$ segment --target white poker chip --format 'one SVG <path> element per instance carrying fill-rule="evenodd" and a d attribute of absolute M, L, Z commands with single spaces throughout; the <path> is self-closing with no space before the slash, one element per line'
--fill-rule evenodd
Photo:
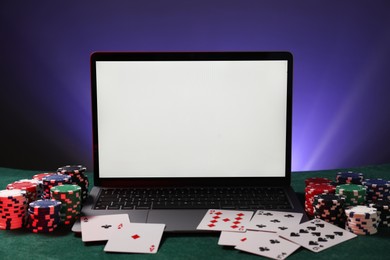
<path fill-rule="evenodd" d="M 25 196 L 25 191 L 23 191 L 19 189 L 14 189 L 12 190 L 1 190 L 0 193 L 0 198 L 16 197 Z"/>

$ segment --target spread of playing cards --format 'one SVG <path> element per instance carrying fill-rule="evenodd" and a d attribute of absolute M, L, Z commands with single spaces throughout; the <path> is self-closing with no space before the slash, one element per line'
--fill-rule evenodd
<path fill-rule="evenodd" d="M 152 254 L 157 253 L 165 226 L 165 224 L 130 223 L 130 220 L 128 214 L 118 214 L 114 215 L 90 216 L 84 216 L 80 218 L 82 234 L 82 242 L 107 241 L 104 251 L 108 252 L 131 253 L 147 253 Z"/>
<path fill-rule="evenodd" d="M 300 224 L 303 214 L 297 213 L 263 210 L 259 210 L 253 214 L 250 212 L 231 210 L 212 210 L 208 211 L 199 225 L 198 229 L 221 231 L 218 244 L 222 246 L 232 246 L 238 250 L 274 259 L 285 259 L 301 246 L 314 252 L 319 252 L 355 237 L 357 236 L 352 233 L 320 219 L 315 219 Z M 249 221 L 248 214 L 250 215 Z"/>
<path fill-rule="evenodd" d="M 284 259 L 295 252 L 301 246 L 314 252 L 319 252 L 355 237 L 356 235 L 346 230 L 320 219 L 314 219 L 300 224 L 303 213 L 296 213 L 266 210 L 250 211 L 229 210 L 209 209 L 196 229 L 201 230 L 220 232 L 218 245 L 225 246 L 231 246 L 238 250 L 274 259 Z M 117 215 L 85 216 L 80 218 L 82 237 L 82 242 L 108 241 L 104 248 L 104 252 L 129 253 L 145 253 L 152 254 L 157 253 L 165 228 L 165 224 L 131 223 L 128 214 L 115 214 Z"/>

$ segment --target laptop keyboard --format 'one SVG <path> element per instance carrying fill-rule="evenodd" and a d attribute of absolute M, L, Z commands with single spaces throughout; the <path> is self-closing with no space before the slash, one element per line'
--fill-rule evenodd
<path fill-rule="evenodd" d="M 212 187 L 208 188 L 159 188 L 155 189 L 147 188 L 102 188 L 94 208 L 95 210 L 120 210 L 143 209 L 236 209 L 290 209 L 292 208 L 286 195 L 283 188 L 248 187 L 238 188 L 220 187 L 216 188 Z"/>

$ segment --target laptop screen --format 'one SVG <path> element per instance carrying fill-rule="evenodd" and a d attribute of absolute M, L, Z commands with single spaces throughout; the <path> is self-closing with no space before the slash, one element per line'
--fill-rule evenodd
<path fill-rule="evenodd" d="M 148 54 L 144 57 L 141 53 L 128 53 L 124 55 L 114 53 L 103 55 L 96 53 L 91 57 L 94 119 L 95 168 L 98 161 L 99 178 L 143 178 L 254 177 L 285 177 L 289 162 L 290 148 L 288 103 L 290 98 L 291 78 L 288 73 L 291 68 L 292 57 L 284 53 L 276 57 L 257 53 L 224 53 L 214 54 L 200 53 Z"/>

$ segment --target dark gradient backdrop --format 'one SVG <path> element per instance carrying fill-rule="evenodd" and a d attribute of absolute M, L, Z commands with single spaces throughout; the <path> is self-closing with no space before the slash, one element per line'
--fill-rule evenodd
<path fill-rule="evenodd" d="M 390 1 L 341 1 L 337 0 L 317 1 L 278 1 L 274 0 L 200 1 L 147 1 L 116 0 L 112 1 L 1 1 L 0 6 L 0 34 L 1 54 L 0 67 L 1 85 L 0 108 L 1 123 L 0 166 L 36 169 L 54 169 L 67 163 L 81 163 L 87 165 L 92 171 L 89 54 L 96 50 L 117 51 L 213 51 L 290 50 L 295 56 L 293 131 L 293 171 L 338 168 L 390 162 L 389 132 L 390 128 L 390 89 L 389 85 L 390 63 Z"/>

